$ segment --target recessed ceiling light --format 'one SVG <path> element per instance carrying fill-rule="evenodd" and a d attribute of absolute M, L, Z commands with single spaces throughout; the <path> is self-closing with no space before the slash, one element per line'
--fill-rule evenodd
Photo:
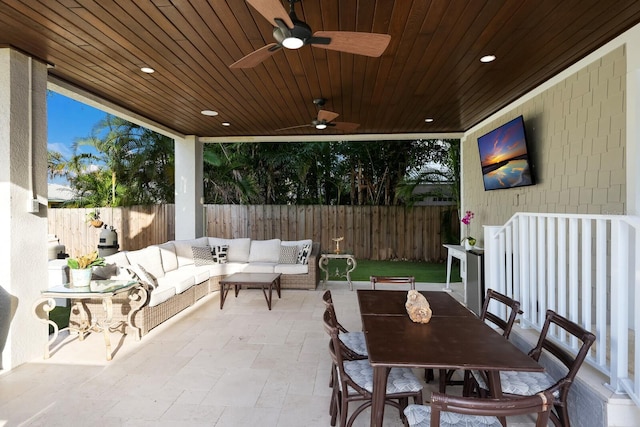
<path fill-rule="evenodd" d="M 228 122 L 222 122 L 222 126 L 229 126 L 232 125 Z"/>
<path fill-rule="evenodd" d="M 156 71 L 152 68 L 148 67 L 141 67 L 141 71 L 148 74 L 154 73 Z"/>
<path fill-rule="evenodd" d="M 480 58 L 480 61 L 484 63 L 488 63 L 493 61 L 497 58 L 496 57 L 495 55 L 487 55 Z"/>
<path fill-rule="evenodd" d="M 218 114 L 218 112 L 217 111 L 209 110 L 202 110 L 201 113 L 202 115 L 211 116 L 217 116 Z"/>
<path fill-rule="evenodd" d="M 427 118 L 424 120 L 426 123 L 430 123 L 434 121 L 434 119 L 432 118 Z"/>

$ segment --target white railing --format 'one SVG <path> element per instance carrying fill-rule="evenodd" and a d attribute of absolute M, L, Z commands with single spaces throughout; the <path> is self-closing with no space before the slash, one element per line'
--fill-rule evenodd
<path fill-rule="evenodd" d="M 640 407 L 640 375 L 635 375 L 635 367 L 640 367 L 640 340 L 635 340 L 635 331 L 640 331 L 640 218 L 635 216 L 517 213 L 503 226 L 485 226 L 485 285 L 519 300 L 523 311 L 521 326 L 541 329 L 547 309 L 552 309 L 596 334 L 597 339 L 585 361 L 609 377 L 609 386 L 618 393 L 627 393 Z M 578 343 L 554 332 L 556 340 L 571 350 L 577 350 Z"/>

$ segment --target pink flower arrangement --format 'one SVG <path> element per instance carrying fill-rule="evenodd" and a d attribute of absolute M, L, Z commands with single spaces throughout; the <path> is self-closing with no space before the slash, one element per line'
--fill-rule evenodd
<path fill-rule="evenodd" d="M 474 246 L 477 240 L 469 235 L 469 230 L 471 221 L 474 217 L 474 213 L 470 210 L 466 211 L 465 215 L 461 220 L 462 223 L 466 225 L 466 236 L 462 241 L 463 243 L 466 239 L 472 247 L 473 246 Z"/>
<path fill-rule="evenodd" d="M 466 211 L 465 215 L 462 219 L 461 222 L 468 226 L 469 226 L 471 221 L 474 217 L 474 213 L 471 211 Z"/>

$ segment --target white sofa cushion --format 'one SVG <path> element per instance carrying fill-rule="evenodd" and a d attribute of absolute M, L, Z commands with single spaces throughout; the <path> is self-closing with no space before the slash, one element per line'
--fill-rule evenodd
<path fill-rule="evenodd" d="M 127 257 L 127 253 L 126 251 L 122 251 L 111 255 L 104 257 L 106 263 L 114 263 L 119 266 L 126 266 L 130 265 L 130 263 Z"/>
<path fill-rule="evenodd" d="M 251 239 L 247 238 L 239 238 L 237 239 L 230 239 L 227 244 L 228 244 L 229 248 L 227 256 L 227 262 L 234 262 L 245 263 L 249 261 L 249 255 L 250 251 Z"/>
<path fill-rule="evenodd" d="M 284 240 L 280 243 L 284 246 L 296 246 L 299 248 L 306 244 L 312 245 L 312 243 L 313 243 L 311 239 L 302 239 L 304 240 L 290 241 L 284 241 Z"/>
<path fill-rule="evenodd" d="M 172 242 L 167 242 L 159 245 L 156 245 L 160 251 L 162 262 L 164 273 L 178 269 L 178 263 L 175 251 L 175 247 Z"/>
<path fill-rule="evenodd" d="M 280 254 L 280 247 L 281 243 L 280 239 L 272 239 L 268 240 L 252 240 L 249 257 L 249 263 L 259 262 L 274 263 L 274 264 L 279 262 Z"/>
<path fill-rule="evenodd" d="M 309 268 L 308 264 L 277 264 L 274 268 L 274 273 L 291 274 L 306 274 L 309 272 Z"/>
<path fill-rule="evenodd" d="M 226 263 L 224 264 L 214 264 L 208 266 L 210 277 L 225 276 L 239 272 L 241 272 L 249 265 L 246 263 Z"/>
<path fill-rule="evenodd" d="M 194 282 L 196 285 L 208 281 L 210 276 L 210 272 L 208 266 L 209 265 L 205 266 L 194 266 L 191 272 L 192 272 L 194 278 Z"/>
<path fill-rule="evenodd" d="M 175 293 L 178 294 L 183 292 L 193 286 L 194 286 L 195 282 L 193 271 L 194 266 L 185 266 L 171 272 L 169 272 L 162 278 L 158 278 L 158 283 L 159 287 L 172 285 L 175 289 Z"/>
<path fill-rule="evenodd" d="M 200 246 L 200 247 L 208 245 L 208 237 L 202 237 L 202 238 L 183 240 L 176 240 L 172 241 L 175 248 L 176 255 L 179 267 L 190 265 L 194 264 L 192 248 L 194 246 Z"/>
<path fill-rule="evenodd" d="M 151 291 L 149 302 L 149 306 L 152 307 L 157 305 L 168 300 L 176 294 L 176 288 L 172 284 L 164 283 L 158 285 L 158 287 Z"/>
<path fill-rule="evenodd" d="M 148 246 L 146 248 L 134 251 L 127 252 L 127 257 L 130 263 L 133 267 L 137 264 L 141 265 L 144 269 L 156 278 L 164 277 L 164 272 L 159 248 L 156 246 Z"/>
<path fill-rule="evenodd" d="M 214 237 L 208 237 L 208 244 L 212 247 L 224 245 L 228 245 L 227 262 L 236 262 L 245 263 L 249 261 L 249 257 L 251 242 L 251 238 L 244 238 L 226 239 Z"/>
<path fill-rule="evenodd" d="M 273 273 L 274 271 L 275 263 L 259 262 L 252 262 L 247 264 L 243 271 L 247 273 Z"/>

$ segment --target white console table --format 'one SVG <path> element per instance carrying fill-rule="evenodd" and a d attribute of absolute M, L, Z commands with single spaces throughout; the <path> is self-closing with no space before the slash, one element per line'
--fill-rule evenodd
<path fill-rule="evenodd" d="M 450 280 L 452 259 L 455 258 L 460 260 L 460 275 L 466 290 L 466 266 L 467 254 L 464 246 L 460 245 L 444 244 L 443 246 L 448 249 L 447 262 L 447 274 L 446 285 L 443 290 L 451 292 L 450 284 Z"/>

